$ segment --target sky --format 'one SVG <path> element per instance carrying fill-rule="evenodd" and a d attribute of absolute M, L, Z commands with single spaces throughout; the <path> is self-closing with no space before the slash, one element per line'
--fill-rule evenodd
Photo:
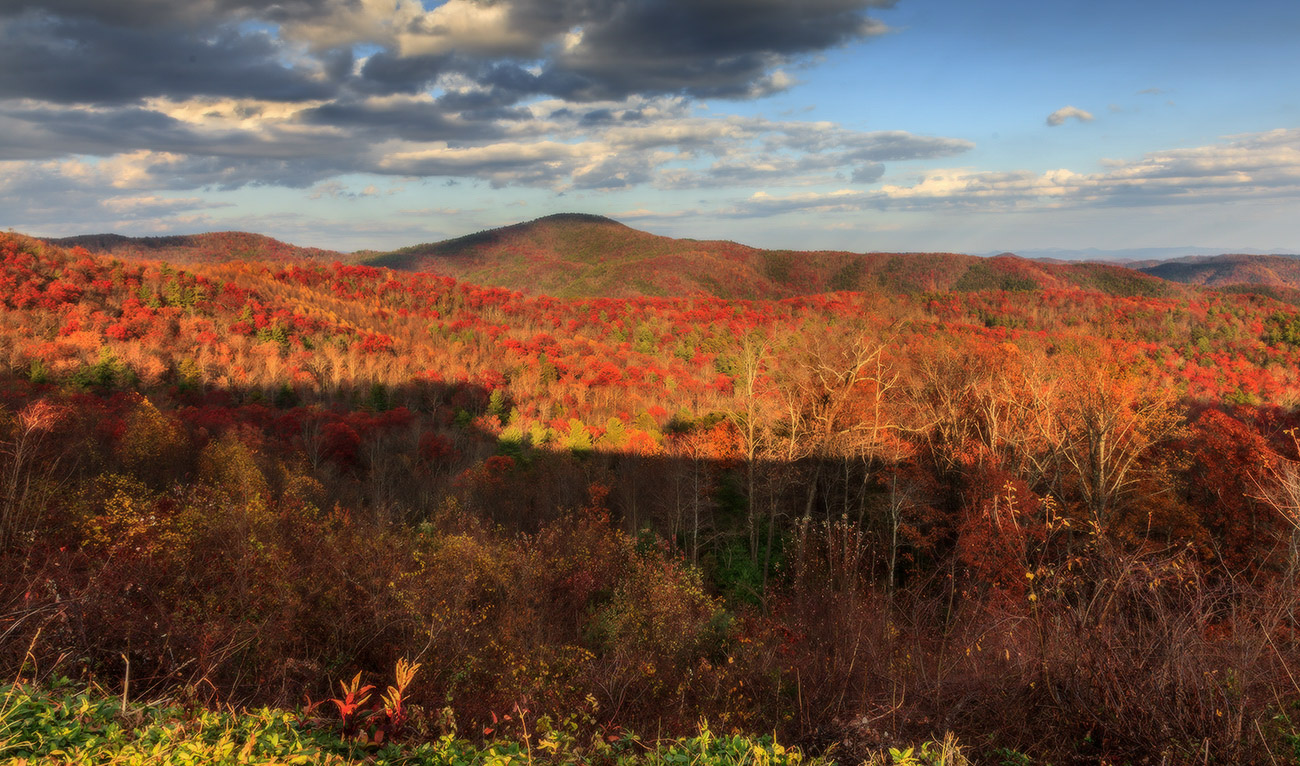
<path fill-rule="evenodd" d="M 443 0 L 0 0 L 0 226 L 41 237 L 106 232 L 139 235 L 244 230 L 340 251 L 383 249 L 433 241 L 560 212 L 597 213 L 655 233 L 784 248 L 971 252 L 1196 248 L 1300 252 L 1300 4 L 1291 0 L 1242 0 L 1234 4 L 1179 0 Z"/>

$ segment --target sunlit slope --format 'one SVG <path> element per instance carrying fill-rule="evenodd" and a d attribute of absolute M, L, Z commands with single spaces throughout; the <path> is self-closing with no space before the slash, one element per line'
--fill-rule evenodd
<path fill-rule="evenodd" d="M 348 260 L 347 256 L 335 251 L 297 246 L 263 235 L 245 232 L 226 231 L 195 234 L 151 237 L 131 237 L 115 234 L 93 234 L 44 240 L 51 244 L 65 248 L 81 247 L 93 253 L 106 254 L 121 258 L 157 260 L 180 264 L 213 263 L 232 261 L 282 262 L 308 260 L 327 262 L 335 260 Z"/>
<path fill-rule="evenodd" d="M 1170 292 L 1161 280 L 1121 267 L 1092 264 L 1047 264 L 1009 256 L 986 258 L 947 253 L 861 253 L 825 251 L 762 250 L 733 242 L 670 238 L 641 231 L 601 216 L 562 214 L 436 243 L 423 244 L 365 258 L 367 264 L 407 271 L 440 273 L 479 284 L 563 297 L 685 296 L 702 294 L 729 299 L 772 299 L 839 291 L 887 292 L 912 294 L 935 291 L 1026 290 L 1074 287 L 1116 294 L 1152 296 Z"/>
<path fill-rule="evenodd" d="M 1253 285 L 1278 288 L 1300 288 L 1300 257 L 1283 255 L 1237 254 L 1227 254 L 1209 257 L 1193 257 L 1142 265 L 1140 271 L 1170 281 L 1213 287 L 1221 287 L 1233 285 Z"/>

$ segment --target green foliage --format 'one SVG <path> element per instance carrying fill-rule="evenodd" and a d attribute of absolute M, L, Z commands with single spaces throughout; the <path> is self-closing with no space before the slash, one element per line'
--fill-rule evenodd
<path fill-rule="evenodd" d="M 118 701 L 74 691 L 64 682 L 46 690 L 26 685 L 9 685 L 0 699 L 0 758 L 8 762 L 54 762 L 78 766 L 93 766 L 106 763 L 163 764 L 278 764 L 347 763 L 365 753 L 357 752 L 330 732 L 308 729 L 291 712 L 261 709 L 241 713 L 189 712 L 176 708 L 124 705 Z M 394 763 L 395 751 L 386 754 L 385 762 Z"/>
<path fill-rule="evenodd" d="M 141 303 L 151 308 L 160 308 L 163 304 L 161 298 L 156 289 L 153 285 L 142 285 L 137 292 L 137 296 Z"/>
<path fill-rule="evenodd" d="M 548 386 L 555 383 L 559 380 L 559 374 L 557 369 L 548 359 L 545 353 L 538 355 L 538 375 L 539 383 L 544 386 Z"/>
<path fill-rule="evenodd" d="M 134 381 L 134 376 L 130 369 L 107 348 L 101 348 L 97 362 L 83 366 L 73 373 L 72 382 L 75 387 L 83 391 L 94 390 L 102 392 L 110 390 L 119 385 L 129 385 Z"/>
<path fill-rule="evenodd" d="M 568 422 L 568 431 L 562 438 L 560 443 L 563 448 L 567 449 L 576 455 L 581 455 L 591 452 L 593 448 L 593 443 L 589 432 L 580 420 L 571 418 Z"/>
<path fill-rule="evenodd" d="M 520 716 L 520 737 L 475 743 L 449 734 L 424 742 L 386 742 L 381 745 L 345 735 L 308 712 L 261 708 L 237 712 L 217 712 L 164 706 L 132 704 L 74 689 L 68 681 L 57 682 L 46 689 L 21 683 L 0 688 L 0 759 L 10 763 L 58 763 L 70 766 L 96 766 L 107 763 L 139 764 L 143 766 L 325 764 L 332 766 L 523 766 L 534 763 L 575 766 L 792 766 L 828 764 L 823 759 L 806 759 L 800 750 L 780 745 L 771 736 L 715 735 L 704 724 L 697 735 L 646 744 L 630 733 L 583 742 L 575 725 L 541 716 L 529 732 Z M 383 701 L 390 711 L 394 692 L 391 686 Z M 915 762 L 939 765 L 938 761 L 927 760 Z"/>
<path fill-rule="evenodd" d="M 375 382 L 370 386 L 368 395 L 365 404 L 366 409 L 377 412 L 385 412 L 392 408 L 392 404 L 387 387 L 383 383 Z"/>
<path fill-rule="evenodd" d="M 1237 406 L 1258 406 L 1261 402 L 1260 398 L 1253 393 L 1243 390 L 1240 388 L 1228 393 L 1224 400 L 1226 404 Z"/>
<path fill-rule="evenodd" d="M 294 387 L 286 382 L 277 389 L 272 401 L 276 407 L 282 409 L 290 409 L 299 405 L 300 399 Z"/>
<path fill-rule="evenodd" d="M 36 359 L 31 362 L 28 372 L 28 378 L 31 383 L 35 385 L 40 385 L 50 381 L 50 373 L 47 365 L 42 359 Z"/>
<path fill-rule="evenodd" d="M 717 550 L 706 563 L 710 581 L 729 604 L 759 604 L 761 599 L 763 574 L 760 565 L 752 559 L 745 541 L 738 539 L 730 539 Z"/>
<path fill-rule="evenodd" d="M 616 417 L 610 417 L 605 424 L 605 431 L 599 441 L 599 446 L 605 449 L 612 450 L 616 450 L 625 446 L 628 436 L 626 428 L 621 420 Z"/>
<path fill-rule="evenodd" d="M 1120 297 L 1146 297 L 1151 298 L 1169 295 L 1173 288 L 1167 282 L 1119 267 L 1099 264 L 1083 264 L 1078 267 L 1079 283 L 1081 287 Z"/>
<path fill-rule="evenodd" d="M 833 274 L 828 283 L 828 288 L 833 291 L 850 291 L 859 289 L 865 272 L 865 263 L 860 259 L 852 259 Z"/>
<path fill-rule="evenodd" d="M 957 292 L 973 292 L 986 290 L 1029 291 L 1037 289 L 1039 286 L 1037 282 L 1030 278 L 1002 271 L 985 262 L 973 262 L 952 287 Z"/>
<path fill-rule="evenodd" d="M 490 394 L 486 412 L 489 415 L 495 416 L 499 418 L 504 417 L 508 410 L 508 404 L 505 391 L 500 388 L 495 388 Z"/>
<path fill-rule="evenodd" d="M 258 330 L 256 334 L 256 338 L 259 342 L 266 343 L 273 343 L 281 347 L 282 350 L 287 350 L 289 346 L 289 334 L 287 328 L 279 322 L 275 322 L 267 325 Z"/>
<path fill-rule="evenodd" d="M 763 272 L 766 277 L 778 285 L 788 285 L 791 279 L 794 262 L 794 255 L 787 251 L 773 251 L 764 253 L 763 260 Z"/>
<path fill-rule="evenodd" d="M 634 338 L 633 349 L 636 353 L 646 354 L 653 354 L 657 346 L 657 336 L 653 329 L 647 324 L 641 324 L 636 327 Z"/>
<path fill-rule="evenodd" d="M 183 357 L 176 370 L 176 382 L 179 388 L 184 391 L 194 391 L 198 390 L 202 381 L 202 372 L 198 363 L 193 357 Z"/>
<path fill-rule="evenodd" d="M 1284 345 L 1292 347 L 1300 347 L 1300 315 L 1278 311 L 1272 314 L 1266 322 L 1262 340 L 1269 345 Z"/>
<path fill-rule="evenodd" d="M 1000 327 L 1009 328 L 1021 328 L 1025 326 L 1025 321 L 1020 318 L 982 309 L 977 312 L 977 316 L 986 328 L 996 328 Z"/>

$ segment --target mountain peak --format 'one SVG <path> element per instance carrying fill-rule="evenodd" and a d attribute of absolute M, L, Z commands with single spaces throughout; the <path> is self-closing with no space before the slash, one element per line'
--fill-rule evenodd
<path fill-rule="evenodd" d="M 729 299 L 776 299 L 842 291 L 923 292 L 929 290 L 1021 290 L 1070 285 L 1101 290 L 1132 290 L 1142 294 L 1163 289 L 1160 281 L 1139 273 L 1101 273 L 1094 267 L 1035 264 L 1011 253 L 992 259 L 948 253 L 891 254 L 757 249 L 733 242 L 669 238 L 636 229 L 600 215 L 563 213 L 434 243 L 423 244 L 365 258 L 367 264 L 400 270 L 439 273 L 474 283 L 565 298 L 706 295 Z"/>

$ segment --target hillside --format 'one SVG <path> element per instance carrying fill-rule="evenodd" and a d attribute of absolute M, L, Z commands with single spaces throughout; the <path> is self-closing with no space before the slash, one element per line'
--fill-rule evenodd
<path fill-rule="evenodd" d="M 347 258 L 342 254 L 334 251 L 296 246 L 264 235 L 242 232 L 228 231 L 195 234 L 151 237 L 130 237 L 111 233 L 82 235 L 63 238 L 48 238 L 43 241 L 64 248 L 81 247 L 90 252 L 111 255 L 118 258 L 158 260 L 181 265 L 239 260 L 250 261 L 281 262 L 308 260 L 328 262 Z"/>
<path fill-rule="evenodd" d="M 1193 256 L 1165 261 L 1140 263 L 1132 266 L 1145 273 L 1170 281 L 1212 287 L 1222 287 L 1234 285 L 1254 285 L 1277 288 L 1300 288 L 1300 257 L 1286 255 L 1224 254 L 1213 256 Z"/>
<path fill-rule="evenodd" d="M 1117 294 L 1158 295 L 1169 291 L 1158 281 L 1121 267 L 1097 264 L 1046 264 L 1007 255 L 989 258 L 943 253 L 856 253 L 832 251 L 763 250 L 731 242 L 668 238 L 640 231 L 604 217 L 578 214 L 560 214 L 437 243 L 418 245 L 364 258 L 366 264 L 404 271 L 439 273 L 476 283 L 559 297 L 608 297 L 708 295 L 728 299 L 774 299 L 839 291 L 861 291 L 912 294 L 932 291 L 1025 290 L 1078 287 Z"/>
<path fill-rule="evenodd" d="M 1264 296 L 1173 285 L 1125 269 L 1084 265 L 1045 269 L 1016 258 L 889 255 L 903 286 L 933 275 L 927 289 L 847 291 L 769 300 L 728 300 L 707 296 L 564 299 L 365 265 L 214 257 L 185 266 L 119 259 L 0 233 L 0 572 L 0 664 L 0 677 L 69 675 L 127 699 L 286 706 L 339 694 L 339 681 L 386 684 L 399 659 L 425 664 L 410 692 L 412 731 L 487 737 L 561 736 L 603 742 L 629 731 L 689 737 L 703 719 L 720 728 L 766 732 L 858 764 L 884 749 L 950 732 L 972 745 L 977 762 L 1066 762 L 1087 737 L 1088 763 L 1140 762 L 1152 752 L 1180 762 L 1261 763 L 1297 734 L 1277 713 L 1300 701 L 1288 669 L 1300 665 L 1295 548 L 1282 479 L 1300 481 L 1293 431 L 1300 423 L 1300 310 Z"/>

